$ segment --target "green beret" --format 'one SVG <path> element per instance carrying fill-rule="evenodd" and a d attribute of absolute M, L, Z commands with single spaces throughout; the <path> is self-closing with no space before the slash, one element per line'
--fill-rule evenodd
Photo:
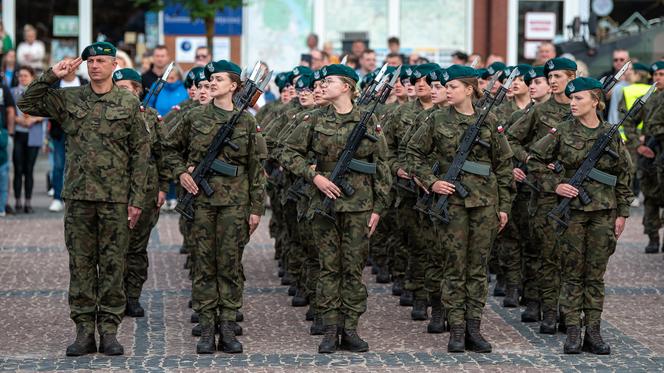
<path fill-rule="evenodd" d="M 281 72 L 276 75 L 275 80 L 275 84 L 277 85 L 279 92 L 283 91 L 284 88 L 285 90 L 286 85 L 289 84 L 289 80 L 288 80 L 290 72 Z"/>
<path fill-rule="evenodd" d="M 114 45 L 108 42 L 95 42 L 84 49 L 81 55 L 82 60 L 87 60 L 91 56 L 104 55 L 114 57 L 116 56 L 116 49 Z"/>
<path fill-rule="evenodd" d="M 313 71 L 308 67 L 304 66 L 296 66 L 292 71 L 291 83 L 296 78 L 303 75 L 312 75 Z"/>
<path fill-rule="evenodd" d="M 208 79 L 206 75 L 206 69 L 202 67 L 198 70 L 195 72 L 195 76 L 193 82 L 196 87 L 198 87 L 199 83 L 202 81 L 207 81 Z"/>
<path fill-rule="evenodd" d="M 413 66 L 407 65 L 402 65 L 402 68 L 399 79 L 402 81 L 407 79 L 410 80 L 410 76 L 412 75 L 413 71 Z"/>
<path fill-rule="evenodd" d="M 225 72 L 236 75 L 240 76 L 242 71 L 240 67 L 234 63 L 226 60 L 218 60 L 220 61 L 215 61 L 208 63 L 205 67 L 205 75 L 207 80 L 209 81 L 212 75 L 216 73 L 220 73 Z"/>
<path fill-rule="evenodd" d="M 573 61 L 567 58 L 562 57 L 558 57 L 549 60 L 545 63 L 544 68 L 544 73 L 547 77 L 550 72 L 558 70 L 562 70 L 577 71 L 577 64 Z"/>
<path fill-rule="evenodd" d="M 493 75 L 499 71 L 504 71 L 507 67 L 504 63 L 496 61 L 497 62 L 494 62 L 486 68 L 487 72 L 492 76 Z"/>
<path fill-rule="evenodd" d="M 321 71 L 324 78 L 330 76 L 342 76 L 347 77 L 357 82 L 359 78 L 358 74 L 353 69 L 348 66 L 339 64 L 332 64 L 322 68 Z"/>
<path fill-rule="evenodd" d="M 485 79 L 485 80 L 489 79 L 491 75 L 486 68 L 479 68 L 481 69 L 476 69 L 476 73 L 478 78 Z"/>
<path fill-rule="evenodd" d="M 141 76 L 138 72 L 133 69 L 129 68 L 125 68 L 117 70 L 113 74 L 113 81 L 129 80 L 137 82 L 142 84 L 142 80 Z"/>
<path fill-rule="evenodd" d="M 651 70 L 653 73 L 659 70 L 664 69 L 664 61 L 657 61 L 651 65 Z"/>
<path fill-rule="evenodd" d="M 317 81 L 322 80 L 324 77 L 321 71 L 322 70 L 314 70 L 312 74 L 312 84 Z"/>
<path fill-rule="evenodd" d="M 531 67 L 524 77 L 524 81 L 529 85 L 533 79 L 541 77 L 547 78 L 546 77 L 544 73 L 544 67 L 542 66 L 534 66 L 536 67 Z"/>
<path fill-rule="evenodd" d="M 443 74 L 444 73 L 446 69 L 438 68 L 439 69 L 435 69 L 427 74 L 426 79 L 428 84 L 431 85 L 433 81 L 434 82 L 440 82 L 440 84 L 445 85 L 446 81 L 448 80 L 444 79 Z"/>
<path fill-rule="evenodd" d="M 516 77 L 525 77 L 532 68 L 532 66 L 528 64 L 519 64 L 515 66 L 510 66 L 506 68 L 505 72 L 505 76 L 507 77 L 511 74 L 513 69 L 516 68 L 518 69 L 518 73 L 517 73 Z"/>
<path fill-rule="evenodd" d="M 296 91 L 297 90 L 312 89 L 313 87 L 313 75 L 307 75 L 301 75 L 300 77 L 295 84 Z"/>
<path fill-rule="evenodd" d="M 440 69 L 439 65 L 435 63 L 427 63 L 415 66 L 414 71 L 410 77 L 411 85 L 421 78 L 425 78 L 431 72 L 435 70 Z"/>
<path fill-rule="evenodd" d="M 197 87 L 196 76 L 201 74 L 201 72 L 204 78 L 204 71 L 203 67 L 196 66 L 198 67 L 193 67 L 188 73 L 186 77 L 184 82 L 185 88 L 191 88 L 189 87 L 196 85 Z"/>
<path fill-rule="evenodd" d="M 477 78 L 477 73 L 475 69 L 471 67 L 463 65 L 456 65 L 456 64 L 449 67 L 442 72 L 443 79 L 447 82 L 458 79 L 465 78 Z"/>
<path fill-rule="evenodd" d="M 574 79 L 568 83 L 565 89 L 565 93 L 567 97 L 570 97 L 572 93 L 595 89 L 602 89 L 602 83 L 596 79 L 585 77 L 582 77 Z"/>
<path fill-rule="evenodd" d="M 641 63 L 637 62 L 632 64 L 632 68 L 636 71 L 644 71 L 650 73 L 651 71 L 650 67 L 648 65 Z"/>

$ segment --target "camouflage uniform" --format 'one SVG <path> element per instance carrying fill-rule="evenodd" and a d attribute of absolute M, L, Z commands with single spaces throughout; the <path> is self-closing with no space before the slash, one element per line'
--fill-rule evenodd
<path fill-rule="evenodd" d="M 259 126 L 264 127 L 274 118 L 274 114 L 279 110 L 282 104 L 279 100 L 275 100 L 268 103 L 259 109 L 255 116 L 256 121 Z"/>
<path fill-rule="evenodd" d="M 143 209 L 137 225 L 131 230 L 127 255 L 127 260 L 124 279 L 127 298 L 139 299 L 143 285 L 147 279 L 148 262 L 147 247 L 151 231 L 156 225 L 159 218 L 159 210 L 157 206 L 157 200 L 159 191 L 167 192 L 168 188 L 168 182 L 172 178 L 170 170 L 164 164 L 161 146 L 161 132 L 159 127 L 162 123 L 158 118 L 157 111 L 151 108 L 140 114 L 143 120 L 150 128 L 149 135 L 150 151 L 149 164 L 147 172 L 147 183 L 145 193 L 145 199 L 138 205 Z"/>
<path fill-rule="evenodd" d="M 561 308 L 567 326 L 580 326 L 580 315 L 583 310 L 587 326 L 599 325 L 604 302 L 604 276 L 609 258 L 615 250 L 616 240 L 614 229 L 616 216 L 628 217 L 630 205 L 633 196 L 630 186 L 631 161 L 626 147 L 619 136 L 615 136 L 608 147 L 619 155 L 619 160 L 604 154 L 594 168 L 609 174 L 618 172 L 615 186 L 588 179 L 583 185 L 593 201 L 584 207 L 577 197 L 571 201 L 569 226 L 559 240 L 562 263 L 562 284 L 560 298 Z M 545 169 L 547 164 L 557 161 L 562 164 L 565 171 L 559 174 L 549 173 L 541 179 L 541 186 L 546 193 L 554 193 L 558 184 L 566 182 L 572 177 L 587 156 L 596 140 L 611 127 L 605 121 L 597 128 L 588 128 L 575 119 L 558 124 L 556 134 L 550 134 L 530 147 L 535 158 L 534 167 Z"/>
<path fill-rule="evenodd" d="M 56 118 L 62 124 L 67 137 L 66 149 L 67 157 L 65 183 L 62 195 L 66 202 L 65 215 L 65 240 L 69 255 L 70 280 L 69 293 L 70 316 L 77 325 L 81 325 L 89 332 L 94 330 L 95 320 L 100 334 L 115 334 L 122 319 L 126 303 L 123 278 L 129 235 L 127 220 L 127 205 L 139 206 L 145 198 L 146 175 L 150 150 L 146 124 L 138 113 L 139 101 L 130 93 L 113 86 L 111 91 L 101 96 L 93 92 L 90 85 L 75 88 L 57 89 L 50 88 L 58 79 L 50 69 L 28 87 L 18 104 L 19 109 L 31 115 Z"/>
<path fill-rule="evenodd" d="M 372 175 L 350 172 L 346 179 L 355 190 L 353 195 L 339 197 L 334 204 L 335 222 L 321 215 L 314 216 L 314 209 L 321 206 L 322 193 L 315 193 L 307 216 L 313 219 L 313 233 L 320 250 L 320 276 L 318 284 L 317 299 L 325 326 L 337 325 L 342 319 L 345 329 L 356 329 L 359 317 L 366 311 L 367 290 L 362 281 L 362 272 L 368 255 L 369 243 L 367 225 L 371 212 L 382 213 L 389 203 L 390 174 L 386 162 L 387 152 L 384 137 L 376 129 L 375 116 L 368 124 L 368 133 L 378 137 L 378 142 L 372 143 L 367 139 L 363 140 L 354 158 L 376 163 L 376 174 Z M 337 114 L 331 105 L 303 117 L 302 121 L 286 140 L 282 156 L 286 168 L 311 183 L 318 173 L 328 177 L 345 145 L 349 134 L 360 120 L 360 111 L 357 107 L 347 114 Z M 313 152 L 317 161 L 316 171 L 309 166 L 308 153 Z"/>
<path fill-rule="evenodd" d="M 509 213 L 511 201 L 509 187 L 511 180 L 511 161 L 512 153 L 506 140 L 496 127 L 496 117 L 490 114 L 480 131 L 479 138 L 490 144 L 490 150 L 478 145 L 473 148 L 467 160 L 490 166 L 489 176 L 482 176 L 464 172 L 459 181 L 466 187 L 470 194 L 464 200 L 456 194 L 449 196 L 449 211 L 451 218 L 450 224 L 438 224 L 437 241 L 445 255 L 444 264 L 444 278 L 442 286 L 442 302 L 448 313 L 448 319 L 451 327 L 464 325 L 464 320 L 480 320 L 488 292 L 487 269 L 490 249 L 498 229 L 500 211 Z M 469 124 L 476 120 L 476 114 L 469 116 L 460 114 L 451 107 L 435 111 L 413 136 L 407 146 L 407 157 L 409 164 L 415 169 L 415 173 L 429 189 L 439 178 L 433 175 L 430 165 L 432 155 L 439 162 L 442 170 L 448 169 L 455 155 L 459 143 Z"/>
<path fill-rule="evenodd" d="M 217 159 L 238 167 L 238 176 L 232 177 L 215 174 L 207 180 L 215 193 L 209 197 L 203 194 L 198 196 L 195 202 L 195 216 L 191 233 L 195 240 L 193 282 L 192 286 L 193 308 L 199 315 L 200 324 L 203 329 L 214 325 L 217 309 L 223 322 L 235 320 L 237 310 L 241 308 L 244 277 L 241 260 L 243 248 L 249 241 L 248 219 L 250 214 L 262 215 L 264 208 L 264 175 L 259 161 L 260 153 L 257 144 L 257 128 L 253 117 L 247 113 L 243 113 L 232 134 L 231 141 L 240 146 L 237 151 L 225 146 Z M 217 132 L 238 110 L 225 111 L 211 103 L 191 110 L 186 114 L 180 126 L 184 132 L 184 137 L 173 136 L 165 141 L 167 157 L 175 175 L 181 175 L 190 166 L 194 166 L 200 162 Z M 183 158 L 182 148 L 186 149 L 187 158 Z"/>
<path fill-rule="evenodd" d="M 557 237 L 548 220 L 547 213 L 556 206 L 558 199 L 555 193 L 543 190 L 539 193 L 534 193 L 529 205 L 531 234 L 535 244 L 526 248 L 534 250 L 523 252 L 527 262 L 534 263 L 539 261 L 540 269 L 529 271 L 525 280 L 524 300 L 529 301 L 541 301 L 543 311 L 557 309 L 560 287 L 560 259 L 557 247 Z M 510 126 L 507 132 L 510 144 L 514 152 L 515 160 L 526 163 L 530 150 L 530 145 L 542 138 L 559 123 L 571 115 L 569 104 L 560 104 L 552 97 L 547 101 L 534 107 L 530 114 L 523 120 Z M 530 173 L 537 184 L 541 184 L 542 179 L 554 172 L 547 169 L 533 170 Z M 530 278 L 531 274 L 536 274 L 536 278 Z M 538 298 L 529 298 L 537 294 Z"/>

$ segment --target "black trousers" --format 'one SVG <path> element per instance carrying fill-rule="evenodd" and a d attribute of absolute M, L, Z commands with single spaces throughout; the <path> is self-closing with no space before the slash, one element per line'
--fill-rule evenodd
<path fill-rule="evenodd" d="M 19 200 L 21 196 L 23 186 L 25 190 L 25 199 L 31 199 L 34 182 L 34 166 L 41 147 L 28 146 L 28 133 L 20 132 L 16 132 L 14 136 L 13 164 L 14 168 L 14 179 L 13 183 L 15 200 Z"/>

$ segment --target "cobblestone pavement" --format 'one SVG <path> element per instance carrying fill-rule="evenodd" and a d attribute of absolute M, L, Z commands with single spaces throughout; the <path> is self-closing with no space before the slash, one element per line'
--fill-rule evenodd
<path fill-rule="evenodd" d="M 63 214 L 47 212 L 49 200 L 44 191 L 43 178 L 44 161 L 40 161 L 34 202 L 36 213 L 31 215 L 22 214 L 0 219 L 0 371 L 85 371 L 91 369 L 149 371 L 218 371 L 225 368 L 235 371 L 269 372 L 276 371 L 348 371 L 357 372 L 392 371 L 574 371 L 664 371 L 664 328 L 660 321 L 664 313 L 664 262 L 661 254 L 643 255 L 645 240 L 640 224 L 642 208 L 635 208 L 606 275 L 607 291 L 604 330 L 605 339 L 611 344 L 613 355 L 603 357 L 587 354 L 568 356 L 562 354 L 563 335 L 543 336 L 537 333 L 537 324 L 520 323 L 519 310 L 502 308 L 499 298 L 489 297 L 482 329 L 495 348 L 492 354 L 449 354 L 445 352 L 448 334 L 432 335 L 426 333 L 426 322 L 410 321 L 409 308 L 398 307 L 398 299 L 390 295 L 389 285 L 376 284 L 367 267 L 365 277 L 369 290 L 368 311 L 361 320 L 359 332 L 370 344 L 371 352 L 361 354 L 341 353 L 323 356 L 316 353 L 320 337 L 308 336 L 309 323 L 304 320 L 305 308 L 290 308 L 286 287 L 279 285 L 272 243 L 268 236 L 265 216 L 245 252 L 244 262 L 247 279 L 244 301 L 244 336 L 240 337 L 246 353 L 239 355 L 196 356 L 195 350 L 196 339 L 191 336 L 190 311 L 186 306 L 191 293 L 186 272 L 183 268 L 185 257 L 178 253 L 181 241 L 177 228 L 177 214 L 164 213 L 151 237 L 149 248 L 150 267 L 148 280 L 141 301 L 147 312 L 146 317 L 137 319 L 125 318 L 118 336 L 125 347 L 126 356 L 109 358 L 99 353 L 76 359 L 64 357 L 64 349 L 74 338 L 74 327 L 68 316 L 67 296 L 68 276 L 67 254 L 63 238 Z"/>

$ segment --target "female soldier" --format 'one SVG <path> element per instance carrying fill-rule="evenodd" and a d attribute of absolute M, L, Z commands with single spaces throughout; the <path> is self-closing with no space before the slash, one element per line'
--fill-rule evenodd
<path fill-rule="evenodd" d="M 163 205 L 171 176 L 170 170 L 165 165 L 162 157 L 161 138 L 158 126 L 161 124 L 161 118 L 154 109 L 148 108 L 142 115 L 149 134 L 151 155 L 147 172 L 147 187 L 144 201 L 140 205 L 143 211 L 135 228 L 130 232 L 130 236 L 125 269 L 124 283 L 127 300 L 125 315 L 132 317 L 144 317 L 144 310 L 140 305 L 139 300 L 143 285 L 147 279 L 148 262 L 147 247 L 150 235 L 159 218 L 159 208 Z M 112 76 L 117 86 L 130 92 L 138 98 L 142 90 L 142 78 L 134 69 L 127 68 L 116 71 Z"/>
<path fill-rule="evenodd" d="M 299 124 L 286 141 L 282 157 L 285 167 L 295 174 L 304 178 L 321 190 L 313 198 L 308 217 L 313 219 L 313 234 L 319 245 L 320 271 L 317 294 L 317 300 L 325 327 L 325 335 L 319 347 L 319 353 L 333 353 L 339 343 L 337 325 L 342 326 L 340 347 L 355 352 L 368 351 L 368 344 L 360 338 L 356 331 L 359 317 L 366 311 L 367 290 L 362 281 L 362 271 L 368 256 L 369 238 L 375 230 L 382 212 L 388 205 L 388 194 L 391 181 L 386 162 L 386 145 L 381 133 L 376 130 L 375 116 L 367 123 L 368 131 L 377 141 L 363 140 L 354 156 L 356 160 L 375 163 L 375 173 L 368 166 L 364 172 L 349 171 L 345 178 L 355 191 L 352 195 L 342 195 L 341 189 L 327 178 L 334 167 L 346 144 L 346 140 L 361 118 L 361 112 L 353 103 L 358 77 L 354 70 L 344 65 L 335 64 L 323 67 L 323 98 L 331 104 L 302 118 L 303 123 Z M 314 212 L 316 208 L 321 208 L 323 196 L 334 200 L 332 215 L 335 219 Z M 315 169 L 309 165 L 310 151 L 314 154 L 317 163 Z"/>
<path fill-rule="evenodd" d="M 609 258 L 615 250 L 617 240 L 623 231 L 633 197 L 630 187 L 630 162 L 628 150 L 616 132 L 608 148 L 619 157 L 602 156 L 595 166 L 601 175 L 585 182 L 583 187 L 593 200 L 584 206 L 577 197 L 580 190 L 567 183 L 584 161 L 596 140 L 609 130 L 610 124 L 599 119 L 596 113 L 605 109 L 602 100 L 601 82 L 591 78 L 576 78 L 566 85 L 565 93 L 571 100 L 571 112 L 574 118 L 558 124 L 553 131 L 531 147 L 534 167 L 546 168 L 548 164 L 559 162 L 565 170 L 559 174 L 549 172 L 541 185 L 549 193 L 555 192 L 560 197 L 572 199 L 570 206 L 569 225 L 559 240 L 562 264 L 560 304 L 567 329 L 567 338 L 563 347 L 566 354 L 579 354 L 581 350 L 597 354 L 610 354 L 610 346 L 603 341 L 600 332 L 600 327 L 604 296 L 604 276 Z M 580 313 L 584 311 L 586 328 L 582 348 Z"/>
<path fill-rule="evenodd" d="M 219 344 L 222 351 L 233 353 L 242 352 L 242 346 L 235 336 L 233 323 L 236 319 L 236 312 L 242 305 L 242 284 L 241 253 L 259 222 L 264 209 L 264 177 L 259 160 L 260 156 L 256 138 L 257 134 L 256 123 L 251 114 L 244 112 L 235 126 L 231 139 L 237 146 L 237 151 L 227 145 L 216 158 L 230 168 L 235 169 L 237 177 L 218 172 L 207 181 L 215 192 L 212 196 L 200 194 L 195 201 L 195 216 L 191 234 L 196 238 L 192 291 L 194 309 L 199 315 L 201 327 L 201 337 L 197 345 L 197 353 L 212 353 L 216 350 L 215 338 L 215 318 L 218 310 L 221 318 L 221 334 Z M 228 61 L 220 60 L 206 65 L 205 74 L 210 83 L 212 103 L 197 107 L 187 113 L 181 125 L 190 128 L 184 139 L 187 158 L 167 140 L 166 144 L 174 173 L 188 192 L 197 194 L 199 190 L 192 178 L 191 173 L 204 156 L 218 130 L 239 112 L 232 104 L 232 96 L 240 87 L 240 67 Z"/>
<path fill-rule="evenodd" d="M 540 191 L 535 198 L 535 202 L 530 205 L 531 215 L 531 232 L 536 247 L 540 249 L 539 292 L 539 299 L 525 299 L 526 309 L 521 316 L 522 322 L 536 322 L 540 320 L 542 312 L 544 317 L 540 327 L 540 333 L 555 334 L 556 328 L 558 301 L 560 288 L 560 260 L 559 253 L 556 247 L 557 236 L 548 221 L 547 214 L 557 203 L 557 196 L 552 192 Z M 526 119 L 510 126 L 507 131 L 509 140 L 517 161 L 526 163 L 530 150 L 530 145 L 543 137 L 559 123 L 567 119 L 570 115 L 569 99 L 565 94 L 565 88 L 568 82 L 575 78 L 576 65 L 574 61 L 564 58 L 555 58 L 545 62 L 544 73 L 548 78 L 552 93 L 552 97 L 547 101 L 534 107 Z M 554 171 L 545 169 L 531 172 L 538 183 L 542 178 Z M 513 171 L 516 181 L 522 181 L 526 175 L 516 167 Z"/>
<path fill-rule="evenodd" d="M 487 295 L 487 266 L 490 249 L 496 233 L 507 224 L 510 205 L 511 159 L 512 153 L 496 122 L 495 116 L 490 114 L 481 129 L 478 137 L 490 146 L 474 146 L 463 169 L 469 170 L 463 173 L 459 181 L 465 186 L 470 194 L 464 199 L 455 194 L 455 185 L 441 180 L 432 173 L 429 160 L 434 156 L 443 170 L 447 170 L 456 153 L 457 148 L 466 130 L 477 118 L 472 98 L 479 95 L 475 70 L 467 66 L 451 65 L 443 75 L 447 79 L 446 94 L 450 107 L 435 111 L 412 137 L 407 146 L 407 159 L 417 178 L 434 193 L 449 196 L 450 223 L 437 225 L 437 242 L 446 253 L 442 294 L 442 302 L 447 310 L 451 332 L 448 347 L 448 352 L 462 352 L 467 349 L 478 352 L 491 352 L 491 345 L 480 335 L 480 322 Z"/>

